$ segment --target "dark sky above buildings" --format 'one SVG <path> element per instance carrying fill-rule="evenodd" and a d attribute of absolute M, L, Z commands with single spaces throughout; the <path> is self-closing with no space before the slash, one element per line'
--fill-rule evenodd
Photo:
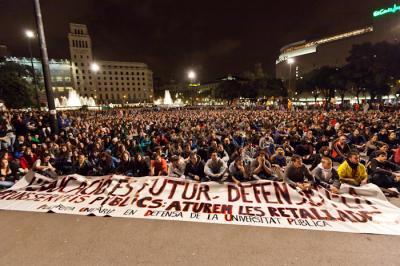
<path fill-rule="evenodd" d="M 321 37 L 334 33 L 339 33 L 372 24 L 372 10 L 393 5 L 397 1 L 391 0 L 296 0 L 279 1 L 257 0 L 240 1 L 232 0 L 203 0 L 199 1 L 163 0 L 41 0 L 44 23 L 50 58 L 69 58 L 67 38 L 69 22 L 87 24 L 93 42 L 94 56 L 102 60 L 139 61 L 148 63 L 156 76 L 161 77 L 164 81 L 173 78 L 179 80 L 184 79 L 188 68 L 192 68 L 196 70 L 201 81 L 211 80 L 229 73 L 239 74 L 246 70 L 252 70 L 255 63 L 261 62 L 265 70 L 272 75 L 274 70 L 274 63 L 281 47 L 292 42 Z M 12 56 L 28 56 L 27 44 L 23 34 L 25 28 L 34 28 L 34 20 L 32 0 L 0 0 L 0 44 L 6 44 Z M 34 51 L 38 55 L 38 47 Z"/>

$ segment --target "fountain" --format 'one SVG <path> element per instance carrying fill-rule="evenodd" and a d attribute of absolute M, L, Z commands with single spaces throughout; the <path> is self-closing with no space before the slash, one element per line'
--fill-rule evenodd
<path fill-rule="evenodd" d="M 85 105 L 89 107 L 90 109 L 94 109 L 96 107 L 96 103 L 94 99 L 91 97 L 83 97 L 79 95 L 74 89 L 68 91 L 68 97 L 62 96 L 58 98 L 55 99 L 55 105 L 57 109 L 78 109 Z"/>
<path fill-rule="evenodd" d="M 170 93 L 169 90 L 165 90 L 163 99 L 159 99 L 154 102 L 154 104 L 160 107 L 165 108 L 172 108 L 179 107 L 183 106 L 182 101 L 179 99 L 178 98 L 175 102 L 173 101 Z"/>

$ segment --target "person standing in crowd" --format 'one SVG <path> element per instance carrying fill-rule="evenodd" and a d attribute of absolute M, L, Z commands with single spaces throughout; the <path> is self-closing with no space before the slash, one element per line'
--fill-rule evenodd
<path fill-rule="evenodd" d="M 328 157 L 322 157 L 321 162 L 313 171 L 312 173 L 315 179 L 317 185 L 319 185 L 329 190 L 333 193 L 338 193 L 340 187 L 340 183 L 338 174 L 336 170 L 332 167 L 332 160 Z"/>
<path fill-rule="evenodd" d="M 297 155 L 293 155 L 291 159 L 291 163 L 286 167 L 284 174 L 284 181 L 288 184 L 302 191 L 303 191 L 307 192 L 311 190 L 315 183 L 314 177 L 312 175 L 308 169 L 303 163 L 301 156 Z"/>
<path fill-rule="evenodd" d="M 359 186 L 363 184 L 367 184 L 368 180 L 368 177 L 366 169 L 364 165 L 360 163 L 360 158 L 358 153 L 353 151 L 349 153 L 349 154 L 345 160 L 338 168 L 339 182 L 344 183 L 355 186 Z"/>

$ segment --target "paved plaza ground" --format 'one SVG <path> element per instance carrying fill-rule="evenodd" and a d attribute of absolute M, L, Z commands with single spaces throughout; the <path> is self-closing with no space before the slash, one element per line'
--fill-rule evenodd
<path fill-rule="evenodd" d="M 376 235 L 310 231 L 306 230 L 281 229 L 247 226 L 224 225 L 184 222 L 132 219 L 92 217 L 24 212 L 0 211 L 1 240 L 0 245 L 0 265 L 148 265 L 314 265 L 399 265 L 399 255 L 400 237 Z M 392 199 L 395 205 L 400 206 L 400 199 Z"/>

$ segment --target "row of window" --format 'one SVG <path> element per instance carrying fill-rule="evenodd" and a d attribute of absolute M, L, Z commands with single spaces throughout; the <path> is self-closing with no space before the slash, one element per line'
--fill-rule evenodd
<path fill-rule="evenodd" d="M 102 90 L 107 91 L 108 91 L 108 88 L 110 91 L 114 91 L 114 89 L 113 87 L 109 88 L 105 87 L 106 88 L 98 87 L 97 88 L 97 89 L 100 93 Z M 139 86 L 138 88 L 126 88 L 126 91 L 132 91 L 136 92 L 136 89 L 137 89 L 138 93 L 139 91 L 140 93 L 141 89 Z M 122 88 L 117 87 L 116 89 L 115 87 L 115 91 L 119 91 L 121 89 L 121 91 L 125 91 L 125 88 Z M 87 91 L 87 88 L 85 87 L 82 89 L 85 91 Z M 142 89 L 145 91 L 146 91 L 146 88 Z"/>
<path fill-rule="evenodd" d="M 88 42 L 87 41 L 79 40 L 72 40 L 72 46 L 76 48 L 89 48 Z"/>
<path fill-rule="evenodd" d="M 99 99 L 102 100 L 119 100 L 123 99 L 126 101 L 134 100 L 139 99 L 143 99 L 148 98 L 144 95 L 146 94 L 135 94 L 125 95 L 121 96 L 120 94 L 110 94 L 110 95 L 106 93 L 104 96 L 101 94 L 99 95 Z M 82 96 L 86 97 L 90 97 L 95 98 L 94 94 L 85 94 Z"/>
<path fill-rule="evenodd" d="M 85 34 L 83 29 L 74 29 L 74 34 L 79 34 L 84 35 Z"/>
<path fill-rule="evenodd" d="M 102 85 L 106 86 L 109 85 L 111 86 L 115 84 L 112 82 L 108 82 L 110 83 L 104 82 L 105 83 L 98 82 L 97 85 Z M 130 85 L 134 86 L 138 85 L 138 86 L 142 85 L 138 82 L 139 83 L 128 83 L 130 82 L 126 83 L 126 86 L 132 86 Z M 122 83 L 116 82 L 115 85 L 117 86 L 122 85 L 120 86 L 125 86 L 125 84 L 123 81 Z M 77 83 L 79 86 L 81 82 L 79 80 L 79 75 L 77 78 Z M 141 84 L 144 86 L 146 86 L 146 83 L 144 82 Z M 90 86 L 91 85 L 93 84 L 92 81 L 89 81 Z M 82 78 L 85 80 L 85 77 Z M 91 80 L 91 77 L 88 78 Z"/>

